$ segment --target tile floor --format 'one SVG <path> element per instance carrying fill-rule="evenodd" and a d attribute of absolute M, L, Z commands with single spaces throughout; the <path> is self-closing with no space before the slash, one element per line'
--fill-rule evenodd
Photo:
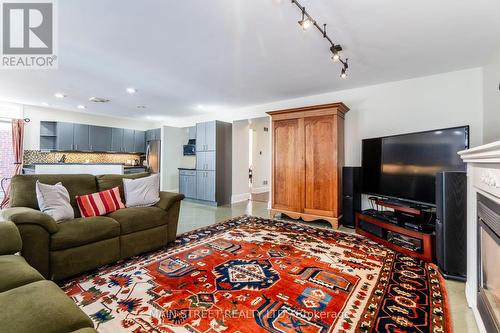
<path fill-rule="evenodd" d="M 178 234 L 206 226 L 245 214 L 268 218 L 267 202 L 249 201 L 226 206 L 216 207 L 212 207 L 186 201 L 181 204 L 181 210 L 179 220 Z M 478 330 L 472 312 L 467 305 L 464 292 L 465 284 L 460 282 L 451 281 L 447 281 L 446 285 L 449 297 L 452 319 L 455 333 L 476 333 Z M 331 227 L 327 222 L 313 222 L 309 224 L 321 227 Z M 346 232 L 354 232 L 350 229 L 341 227 L 340 230 Z"/>

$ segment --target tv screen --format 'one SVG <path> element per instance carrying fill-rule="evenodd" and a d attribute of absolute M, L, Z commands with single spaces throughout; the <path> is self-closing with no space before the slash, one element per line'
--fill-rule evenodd
<path fill-rule="evenodd" d="M 435 205 L 435 183 L 436 173 L 443 171 L 466 171 L 466 166 L 456 152 L 469 148 L 469 126 L 460 127 L 369 139 L 363 139 L 362 145 L 363 193 L 372 194 L 431 205 Z"/>

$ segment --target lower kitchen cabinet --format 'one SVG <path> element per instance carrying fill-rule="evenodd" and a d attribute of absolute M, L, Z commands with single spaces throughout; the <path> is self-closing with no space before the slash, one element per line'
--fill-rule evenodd
<path fill-rule="evenodd" d="M 197 175 L 196 177 L 197 172 L 193 170 L 179 170 L 179 192 L 185 195 L 186 198 L 197 199 Z"/>
<path fill-rule="evenodd" d="M 196 199 L 200 200 L 207 201 L 215 202 L 216 198 L 216 178 L 215 171 L 197 171 L 197 195 Z"/>

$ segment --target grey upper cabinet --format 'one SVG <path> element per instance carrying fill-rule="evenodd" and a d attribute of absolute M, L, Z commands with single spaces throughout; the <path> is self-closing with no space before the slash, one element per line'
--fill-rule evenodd
<path fill-rule="evenodd" d="M 199 123 L 196 126 L 196 151 L 216 151 L 216 121 L 209 121 L 211 122 Z"/>
<path fill-rule="evenodd" d="M 196 152 L 205 151 L 205 133 L 206 123 L 200 123 L 196 124 Z"/>
<path fill-rule="evenodd" d="M 83 124 L 64 122 L 42 121 L 40 127 L 40 150 L 70 151 L 110 152 L 137 153 L 145 153 L 146 147 L 146 132 L 138 130 L 89 125 Z M 153 138 L 160 137 L 161 129 L 156 129 L 152 131 Z"/>
<path fill-rule="evenodd" d="M 216 149 L 216 122 L 214 121 L 210 121 L 212 122 L 207 122 L 205 126 L 205 139 L 206 151 L 215 151 Z"/>
<path fill-rule="evenodd" d="M 135 145 L 134 136 L 134 130 L 128 129 L 124 129 L 123 132 L 123 151 L 126 152 L 133 152 L 134 150 L 134 143 Z"/>
<path fill-rule="evenodd" d="M 90 150 L 98 152 L 105 152 L 112 151 L 112 128 L 108 127 L 98 126 L 90 126 L 89 130 L 90 140 Z"/>
<path fill-rule="evenodd" d="M 75 122 L 74 127 L 74 141 L 73 139 L 74 146 L 74 150 L 81 151 L 89 151 L 90 149 L 89 132 L 89 125 L 81 124 L 76 124 Z"/>
<path fill-rule="evenodd" d="M 111 145 L 111 151 L 116 152 L 120 152 L 124 151 L 123 148 L 123 139 L 124 129 L 122 128 L 112 128 Z"/>
<path fill-rule="evenodd" d="M 141 153 L 145 153 L 145 142 L 146 144 L 145 137 L 145 132 L 143 131 L 134 130 L 134 148 L 133 152 Z"/>
<path fill-rule="evenodd" d="M 74 123 L 58 122 L 56 128 L 56 150 L 65 151 L 74 150 Z"/>
<path fill-rule="evenodd" d="M 196 139 L 196 135 L 197 131 L 196 130 L 196 126 L 193 126 L 188 128 L 188 139 Z"/>
<path fill-rule="evenodd" d="M 161 140 L 161 128 L 156 128 L 158 129 L 151 129 L 146 131 L 146 142 L 157 140 Z"/>

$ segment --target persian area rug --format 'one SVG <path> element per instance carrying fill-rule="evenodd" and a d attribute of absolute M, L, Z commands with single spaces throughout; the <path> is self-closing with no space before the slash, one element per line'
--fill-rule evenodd
<path fill-rule="evenodd" d="M 452 332 L 444 283 L 435 266 L 390 250 L 363 237 L 303 225 L 251 217 L 241 217 L 182 235 L 171 248 L 130 259 L 66 283 L 62 288 L 94 322 L 98 332 L 286 332 L 301 333 L 326 332 Z"/>

